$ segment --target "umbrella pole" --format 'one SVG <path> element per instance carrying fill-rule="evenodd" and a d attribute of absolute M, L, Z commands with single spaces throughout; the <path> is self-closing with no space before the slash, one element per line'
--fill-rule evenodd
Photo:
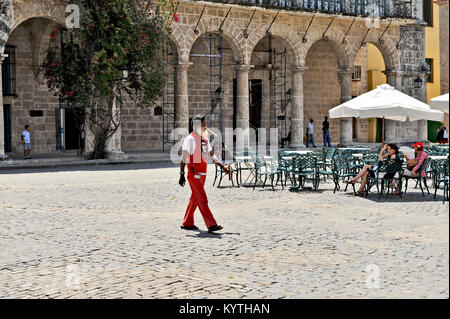
<path fill-rule="evenodd" d="M 382 144 L 384 147 L 385 142 L 384 144 L 385 140 L 385 119 L 383 116 L 382 121 Z"/>

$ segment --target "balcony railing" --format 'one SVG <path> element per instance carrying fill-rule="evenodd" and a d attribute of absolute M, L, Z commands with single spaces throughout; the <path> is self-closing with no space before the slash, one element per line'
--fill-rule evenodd
<path fill-rule="evenodd" d="M 211 2 L 234 4 L 246 6 L 258 6 L 267 8 L 315 12 L 319 12 L 331 14 L 339 14 L 355 16 L 371 16 L 377 18 L 398 18 L 413 19 L 412 8 L 412 0 L 207 0 Z"/>

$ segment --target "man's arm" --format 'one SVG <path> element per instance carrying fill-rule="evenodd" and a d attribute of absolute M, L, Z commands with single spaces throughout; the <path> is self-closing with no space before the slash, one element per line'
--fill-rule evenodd
<path fill-rule="evenodd" d="M 188 156 L 189 158 L 189 153 L 185 150 L 183 150 L 182 155 L 182 157 L 180 163 L 180 174 L 179 185 L 183 187 L 184 187 L 186 181 L 185 176 L 185 168 L 187 161 Z"/>
<path fill-rule="evenodd" d="M 221 162 L 216 156 L 214 153 L 214 150 L 211 150 L 209 154 L 214 163 L 222 169 L 226 174 L 230 174 L 230 172 L 228 168 L 224 166 Z"/>

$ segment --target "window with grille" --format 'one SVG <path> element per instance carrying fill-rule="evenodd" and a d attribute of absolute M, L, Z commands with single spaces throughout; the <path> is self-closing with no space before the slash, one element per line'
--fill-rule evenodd
<path fill-rule="evenodd" d="M 428 65 L 430 69 L 430 72 L 427 78 L 427 83 L 433 83 L 434 81 L 434 71 L 433 69 L 434 63 L 433 59 L 429 58 L 426 58 L 425 60 Z"/>
<path fill-rule="evenodd" d="M 16 60 L 15 47 L 7 46 L 5 49 L 4 54 L 8 56 L 3 60 L 2 67 L 2 87 L 4 96 L 16 96 Z"/>
<path fill-rule="evenodd" d="M 423 19 L 428 25 L 428 27 L 432 27 L 433 25 L 433 1 L 431 0 L 423 0 Z"/>
<path fill-rule="evenodd" d="M 361 66 L 354 66 L 354 71 L 352 75 L 352 80 L 355 81 L 361 81 Z"/>

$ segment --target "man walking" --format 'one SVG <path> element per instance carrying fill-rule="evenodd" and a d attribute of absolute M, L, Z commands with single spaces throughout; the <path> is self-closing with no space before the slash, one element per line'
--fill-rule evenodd
<path fill-rule="evenodd" d="M 197 207 L 199 208 L 209 233 L 223 229 L 223 226 L 217 224 L 208 205 L 208 200 L 204 188 L 207 172 L 207 165 L 206 156 L 209 154 L 215 164 L 219 166 L 225 173 L 230 174 L 229 169 L 223 165 L 215 155 L 213 150 L 206 136 L 207 126 L 204 115 L 197 115 L 192 119 L 193 127 L 193 132 L 185 138 L 182 149 L 182 158 L 180 164 L 180 174 L 179 185 L 184 187 L 186 179 L 184 169 L 186 164 L 188 164 L 188 174 L 187 178 L 192 191 L 192 193 L 185 215 L 181 228 L 187 230 L 197 230 L 198 228 L 194 223 L 194 213 Z"/>
<path fill-rule="evenodd" d="M 328 144 L 328 147 L 331 147 L 330 141 L 330 137 L 329 126 L 328 118 L 329 117 L 325 116 L 325 120 L 323 121 L 323 125 L 322 129 L 323 133 L 323 145 L 325 148 Z"/>
<path fill-rule="evenodd" d="M 24 149 L 24 159 L 31 159 L 30 155 L 31 151 L 31 140 L 30 127 L 29 125 L 25 125 L 25 130 L 22 132 L 21 139 L 23 143 Z"/>
<path fill-rule="evenodd" d="M 311 118 L 307 126 L 307 136 L 306 147 L 310 147 L 309 146 L 310 141 L 314 148 L 316 147 L 316 146 L 314 142 L 314 132 L 313 119 Z"/>

